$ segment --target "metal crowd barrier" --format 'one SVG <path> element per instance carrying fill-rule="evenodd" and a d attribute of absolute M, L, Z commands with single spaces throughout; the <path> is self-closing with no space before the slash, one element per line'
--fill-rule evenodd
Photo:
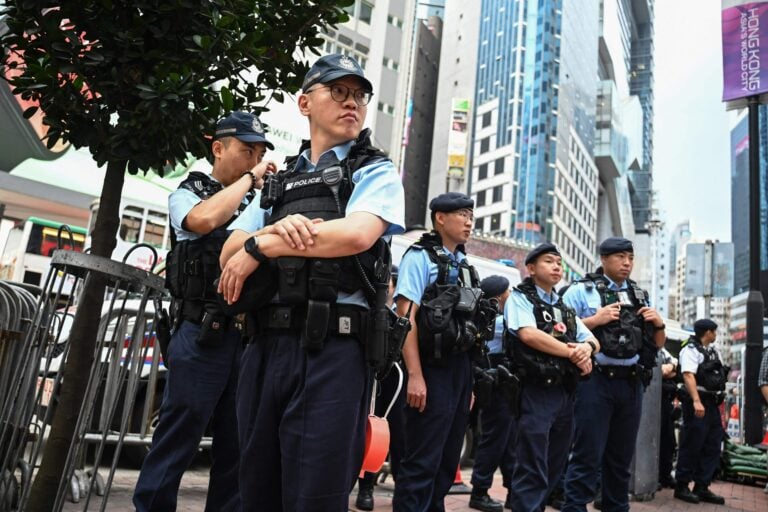
<path fill-rule="evenodd" d="M 29 498 L 34 471 L 39 464 L 62 384 L 64 364 L 70 352 L 69 334 L 83 284 L 95 273 L 104 276 L 108 283 L 98 328 L 94 360 L 75 428 L 75 435 L 58 488 L 54 511 L 61 511 L 66 498 L 88 510 L 90 505 L 107 511 L 107 501 L 121 452 L 134 450 L 138 460 L 151 446 L 151 430 L 159 408 L 164 380 L 160 351 L 155 349 L 154 313 L 162 304 L 165 292 L 163 279 L 147 271 L 102 257 L 58 249 L 53 254 L 50 271 L 41 291 L 13 283 L 0 283 L 0 512 L 23 510 Z M 205 439 L 201 446 L 210 446 L 210 439 Z M 135 248 L 144 247 L 155 252 L 150 246 L 139 244 Z M 113 445 L 115 450 L 105 451 L 106 445 Z"/>

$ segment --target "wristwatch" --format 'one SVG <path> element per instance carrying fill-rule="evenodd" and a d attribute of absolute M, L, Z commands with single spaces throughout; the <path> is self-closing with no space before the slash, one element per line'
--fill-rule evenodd
<path fill-rule="evenodd" d="M 654 332 L 658 332 L 664 330 L 665 330 L 665 325 L 663 322 L 662 325 L 657 327 L 658 326 L 653 326 Z"/>
<path fill-rule="evenodd" d="M 593 356 L 597 351 L 597 347 L 596 344 L 592 341 L 587 341 L 587 344 L 591 347 Z"/>
<path fill-rule="evenodd" d="M 258 236 L 252 236 L 245 241 L 244 246 L 244 250 L 255 259 L 261 264 L 269 258 L 263 254 L 259 248 L 259 240 Z"/>

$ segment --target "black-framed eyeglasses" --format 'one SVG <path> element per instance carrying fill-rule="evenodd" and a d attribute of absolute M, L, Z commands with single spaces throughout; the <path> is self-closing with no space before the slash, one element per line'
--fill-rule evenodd
<path fill-rule="evenodd" d="M 340 103 L 345 102 L 351 93 L 357 105 L 362 106 L 368 105 L 374 93 L 366 89 L 354 89 L 342 84 L 332 84 L 330 85 L 321 85 L 314 89 L 305 92 L 305 95 L 315 91 L 319 88 L 326 88 L 330 90 L 330 93 L 333 100 Z"/>

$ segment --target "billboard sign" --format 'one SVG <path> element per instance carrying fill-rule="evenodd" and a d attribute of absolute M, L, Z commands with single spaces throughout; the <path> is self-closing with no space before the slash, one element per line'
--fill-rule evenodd
<path fill-rule="evenodd" d="M 723 0 L 721 13 L 723 54 L 723 76 L 724 80 L 723 101 L 732 101 L 768 92 L 768 32 L 768 0 L 757 1 L 751 0 Z"/>
<path fill-rule="evenodd" d="M 466 164 L 468 156 L 468 127 L 470 111 L 470 100 L 465 98 L 452 98 L 452 107 L 451 126 L 448 139 L 448 168 L 447 173 L 448 177 L 458 179 L 463 179 L 466 172 Z"/>

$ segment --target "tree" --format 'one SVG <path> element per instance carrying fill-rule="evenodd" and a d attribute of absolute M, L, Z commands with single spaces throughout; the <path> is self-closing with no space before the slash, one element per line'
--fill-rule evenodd
<path fill-rule="evenodd" d="M 256 112 L 269 97 L 282 102 L 281 90 L 296 92 L 307 69 L 306 63 L 294 56 L 320 46 L 319 29 L 348 20 L 343 8 L 354 0 L 83 0 L 76 2 L 8 0 L 2 13 L 8 30 L 2 35 L 4 67 L 14 94 L 38 103 L 48 127 L 47 144 L 51 148 L 59 139 L 89 149 L 98 165 L 107 165 L 92 241 L 92 254 L 110 257 L 119 223 L 118 212 L 125 171 L 137 173 L 153 168 L 161 172 L 189 156 L 204 157 L 210 149 L 203 134 L 211 134 L 215 119 L 229 111 L 246 108 Z M 65 382 L 44 454 L 31 494 L 28 511 L 51 511 L 70 444 L 94 355 L 95 340 L 105 287 L 104 280 L 94 277 L 86 282 L 71 332 L 72 347 L 64 370 Z M 23 112 L 28 117 L 35 113 L 37 106 Z"/>

